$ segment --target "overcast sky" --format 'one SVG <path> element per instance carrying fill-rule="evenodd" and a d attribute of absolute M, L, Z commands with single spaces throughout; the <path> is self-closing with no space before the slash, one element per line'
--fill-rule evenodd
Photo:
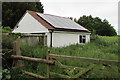
<path fill-rule="evenodd" d="M 118 1 L 120 0 L 40 0 L 44 6 L 44 13 L 56 15 L 66 17 L 70 17 L 77 18 L 77 20 L 80 16 L 87 15 L 87 16 L 92 15 L 94 17 L 100 17 L 103 21 L 103 19 L 107 19 L 112 26 L 115 26 L 113 27 L 117 30 L 115 31 L 118 31 Z"/>

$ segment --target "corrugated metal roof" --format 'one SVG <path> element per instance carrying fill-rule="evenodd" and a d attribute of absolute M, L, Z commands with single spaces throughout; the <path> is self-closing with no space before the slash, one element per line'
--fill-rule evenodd
<path fill-rule="evenodd" d="M 56 28 L 70 29 L 81 30 L 83 30 L 88 31 L 88 30 L 75 22 L 68 18 L 56 16 L 45 14 L 37 13 L 39 16 L 49 23 Z"/>

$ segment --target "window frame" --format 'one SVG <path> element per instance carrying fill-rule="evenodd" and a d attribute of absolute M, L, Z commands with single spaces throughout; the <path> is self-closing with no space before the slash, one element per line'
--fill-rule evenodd
<path fill-rule="evenodd" d="M 86 35 L 79 35 L 79 43 L 86 43 Z"/>

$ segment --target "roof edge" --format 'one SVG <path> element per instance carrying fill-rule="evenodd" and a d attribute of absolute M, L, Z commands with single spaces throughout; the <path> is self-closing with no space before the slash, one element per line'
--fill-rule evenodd
<path fill-rule="evenodd" d="M 37 13 L 39 13 L 41 12 L 38 12 L 27 10 L 27 14 L 28 13 L 40 23 L 48 29 L 53 29 L 55 28 L 46 21 L 37 15 Z M 41 13 L 41 14 L 42 14 L 43 13 Z"/>
<path fill-rule="evenodd" d="M 62 31 L 75 32 L 84 32 L 91 33 L 91 31 L 87 30 L 83 30 L 71 29 L 59 28 L 55 28 L 55 31 Z"/>
<path fill-rule="evenodd" d="M 19 23 L 23 18 L 26 14 L 27 13 L 27 9 L 26 11 L 20 19 L 19 21 L 18 19 L 18 21 L 14 27 L 13 29 L 15 29 Z"/>

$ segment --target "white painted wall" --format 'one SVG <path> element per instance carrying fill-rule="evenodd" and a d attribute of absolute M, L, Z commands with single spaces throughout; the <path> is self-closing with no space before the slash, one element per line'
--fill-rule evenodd
<path fill-rule="evenodd" d="M 49 32 L 47 28 L 46 28 L 34 18 L 28 13 L 25 14 L 25 15 L 18 24 L 17 26 L 19 27 L 15 29 L 14 28 L 13 32 L 18 33 L 44 33 Z"/>
<path fill-rule="evenodd" d="M 52 36 L 52 46 L 55 47 L 61 47 L 68 46 L 73 44 L 77 44 L 78 43 L 79 45 L 79 35 L 86 35 L 86 43 L 90 42 L 90 34 L 88 33 L 84 33 L 70 32 L 56 32 L 52 33 L 53 38 Z M 48 43 L 47 41 L 49 47 L 50 45 L 50 34 L 46 35 L 48 36 Z"/>
<path fill-rule="evenodd" d="M 86 37 L 86 43 L 89 43 L 90 41 L 90 34 L 87 34 Z"/>
<path fill-rule="evenodd" d="M 78 35 L 76 34 L 62 33 L 53 33 L 53 42 L 52 46 L 55 47 L 59 47 L 68 46 L 69 45 L 78 43 Z"/>

